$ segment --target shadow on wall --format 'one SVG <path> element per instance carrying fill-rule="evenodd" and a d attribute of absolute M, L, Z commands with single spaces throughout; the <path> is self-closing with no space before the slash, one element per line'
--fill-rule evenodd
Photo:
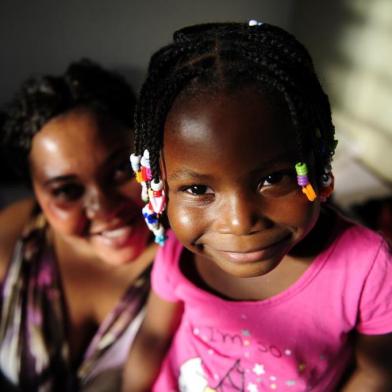
<path fill-rule="evenodd" d="M 392 157 L 390 153 L 392 146 L 392 114 L 390 108 L 392 104 L 392 69 L 390 65 L 392 58 L 392 2 L 388 0 L 375 0 L 371 2 L 346 0 L 324 2 L 320 0 L 300 0 L 294 10 L 294 30 L 300 39 L 308 46 L 315 60 L 315 64 L 332 102 L 334 121 L 339 139 L 345 138 L 345 146 L 356 159 L 382 179 L 392 184 Z"/>
<path fill-rule="evenodd" d="M 392 220 L 390 220 L 392 187 L 392 114 L 392 69 L 390 65 L 392 61 L 392 2 L 388 0 L 361 1 L 343 0 L 333 0 L 326 2 L 322 0 L 299 0 L 293 10 L 293 31 L 308 48 L 313 55 L 315 66 L 323 85 L 331 100 L 334 122 L 339 143 L 333 166 L 335 177 L 335 201 L 342 208 L 353 215 L 372 228 L 382 230 L 388 237 L 392 230 Z M 375 219 L 369 219 L 373 213 Z"/>
<path fill-rule="evenodd" d="M 19 179 L 14 172 L 12 165 L 13 157 L 9 152 L 4 150 L 0 146 L 0 209 L 4 208 L 7 205 L 12 202 L 31 195 L 31 190 L 25 185 L 21 183 Z M 0 126 L 2 126 L 4 119 L 4 114 L 0 111 Z"/>
<path fill-rule="evenodd" d="M 139 91 L 145 77 L 145 75 L 146 71 L 140 68 L 133 67 L 127 66 L 122 66 L 120 65 L 113 68 L 113 72 L 114 71 L 122 75 L 132 87 L 136 94 L 138 94 L 138 90 Z"/>
<path fill-rule="evenodd" d="M 10 203 L 29 196 L 32 194 L 30 188 L 23 184 L 16 176 L 13 171 L 12 166 L 12 157 L 8 157 L 7 153 L 0 150 L 0 209 L 4 208 L 4 207 Z"/>

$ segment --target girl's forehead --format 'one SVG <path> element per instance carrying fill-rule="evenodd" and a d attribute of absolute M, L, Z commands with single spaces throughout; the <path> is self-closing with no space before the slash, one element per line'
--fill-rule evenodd
<path fill-rule="evenodd" d="M 272 149 L 293 149 L 296 144 L 296 134 L 286 110 L 282 110 L 282 105 L 275 105 L 276 100 L 270 100 L 268 96 L 248 88 L 229 93 L 225 92 L 210 95 L 206 94 L 188 98 L 175 102 L 167 117 L 164 129 L 164 146 L 168 143 L 198 148 L 208 148 L 219 153 L 222 149 L 245 151 Z"/>

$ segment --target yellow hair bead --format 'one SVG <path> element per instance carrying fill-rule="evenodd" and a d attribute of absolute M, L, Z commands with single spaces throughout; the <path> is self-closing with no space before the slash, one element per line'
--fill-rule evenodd
<path fill-rule="evenodd" d="M 140 183 L 144 182 L 143 178 L 142 171 L 138 170 L 140 171 L 137 171 L 135 174 L 136 180 L 139 184 Z"/>
<path fill-rule="evenodd" d="M 309 201 L 313 201 L 315 200 L 317 196 L 311 184 L 310 183 L 303 187 L 302 186 L 302 191 L 307 197 Z"/>

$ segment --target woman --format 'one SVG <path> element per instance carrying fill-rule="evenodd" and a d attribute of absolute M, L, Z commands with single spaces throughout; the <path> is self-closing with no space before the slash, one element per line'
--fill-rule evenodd
<path fill-rule="evenodd" d="M 86 60 L 72 64 L 62 77 L 47 76 L 27 81 L 7 109 L 6 118 L 1 137 L 3 147 L 10 151 L 13 165 L 31 184 L 34 197 L 14 204 L 0 212 L 0 272 L 2 280 L 0 331 L 0 366 L 3 382 L 11 390 L 36 391 L 115 390 L 119 388 L 121 367 L 141 318 L 149 283 L 149 268 L 156 250 L 140 213 L 141 201 L 137 184 L 131 177 L 128 157 L 132 141 L 129 134 L 132 122 L 135 99 L 132 91 L 122 78 Z"/>

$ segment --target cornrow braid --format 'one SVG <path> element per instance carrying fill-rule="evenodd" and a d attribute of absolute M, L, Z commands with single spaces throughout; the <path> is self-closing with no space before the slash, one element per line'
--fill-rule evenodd
<path fill-rule="evenodd" d="M 157 180 L 160 174 L 159 159 L 163 141 L 163 130 L 167 115 L 176 97 L 180 95 L 195 94 L 210 88 L 234 89 L 251 84 L 280 98 L 287 107 L 295 133 L 299 158 L 304 161 L 307 153 L 313 151 L 316 161 L 316 175 L 319 180 L 334 154 L 336 144 L 328 97 L 324 92 L 316 75 L 311 57 L 303 45 L 291 34 L 276 26 L 265 24 L 253 26 L 242 23 L 210 23 L 186 27 L 174 33 L 173 42 L 161 49 L 152 56 L 148 70 L 148 76 L 142 88 L 136 110 L 135 121 L 136 130 L 135 147 L 136 154 L 141 155 L 146 148 L 149 152 L 153 179 Z"/>

